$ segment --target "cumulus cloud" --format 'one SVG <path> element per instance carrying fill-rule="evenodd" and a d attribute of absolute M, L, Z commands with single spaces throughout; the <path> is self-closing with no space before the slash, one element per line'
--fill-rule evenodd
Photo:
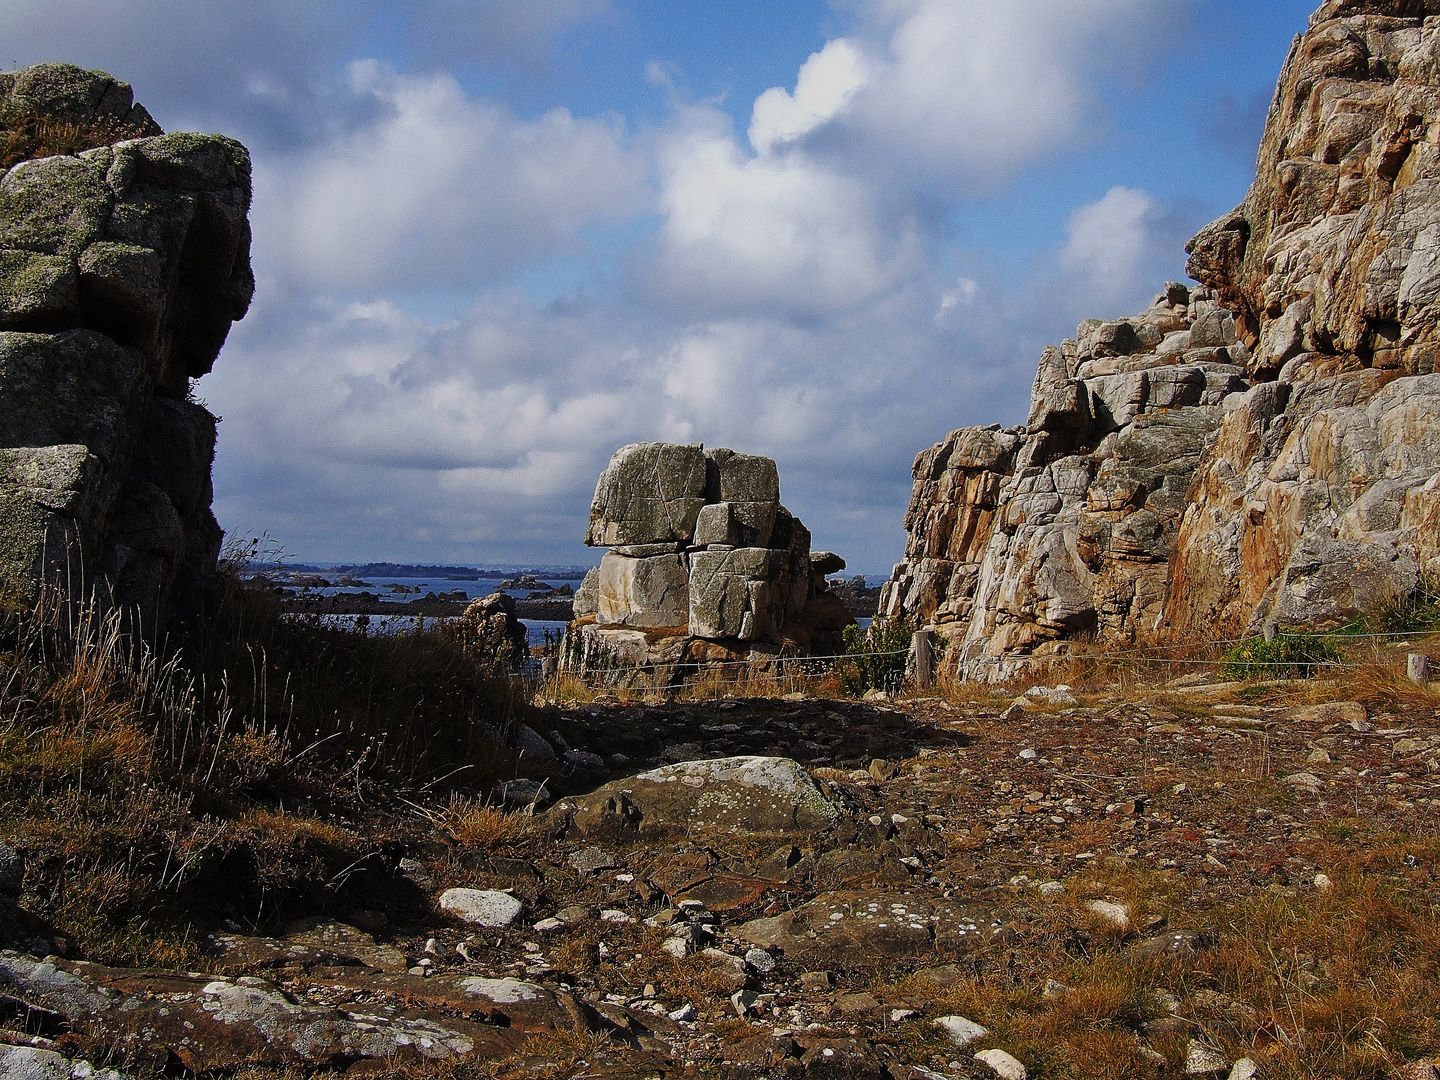
<path fill-rule="evenodd" d="M 663 141 L 658 152 L 659 209 L 663 216 L 655 281 L 660 293 L 687 310 L 726 312 L 749 307 L 768 312 L 782 310 L 806 317 L 865 304 L 913 268 L 918 246 L 912 222 L 884 215 L 873 190 L 866 182 L 796 153 L 758 156 L 747 153 L 736 141 L 726 117 L 715 109 L 697 106 L 681 110 L 676 131 Z"/>
<path fill-rule="evenodd" d="M 948 185 L 989 185 L 1093 132 L 1097 122 L 1095 85 L 1098 74 L 1136 73 L 1145 67 L 1162 39 L 1176 31 L 1175 10 L 1138 0 L 1006 0 L 861 0 L 853 5 L 858 21 L 854 34 L 831 41 L 802 66 L 794 93 L 775 87 L 757 98 L 751 122 L 751 141 L 760 153 L 809 135 L 860 171 L 925 177 Z"/>
<path fill-rule="evenodd" d="M 1081 316 L 1124 312 L 1182 262 L 1174 214 L 1142 191 L 1120 187 L 1076 212 L 1050 251 L 1026 252 L 1032 273 L 992 273 L 983 255 L 956 249 L 947 224 L 973 195 L 1103 128 L 1095 79 L 1147 57 L 1168 14 L 1138 0 L 855 0 L 852 32 L 828 42 L 785 81 L 755 98 L 746 124 L 669 86 L 670 117 L 653 132 L 560 108 L 524 118 L 432 64 L 535 65 L 558 33 L 606 14 L 607 0 L 428 0 L 363 9 L 334 0 L 269 0 L 199 7 L 188 0 L 16 0 L 0 6 L 0 33 L 23 63 L 62 55 L 128 77 L 164 124 L 232 131 L 255 149 L 257 301 L 198 390 L 224 418 L 216 470 L 217 510 L 226 527 L 269 531 L 307 558 L 575 561 L 594 479 L 618 444 L 643 439 L 699 441 L 776 456 L 787 504 L 857 571 L 879 571 L 899 553 L 913 455 L 959 424 L 1020 421 L 1039 348 L 1068 333 Z M 516 283 L 564 254 L 585 254 L 591 225 L 616 221 L 630 238 L 613 282 L 588 282 L 549 304 L 525 295 Z M 418 315 L 426 289 L 466 297 L 453 318 Z"/>
<path fill-rule="evenodd" d="M 1138 303 L 1139 294 L 1153 291 L 1161 273 L 1172 266 L 1189 230 L 1178 215 L 1141 190 L 1115 186 L 1099 200 L 1074 210 L 1067 223 L 1067 240 L 1056 256 L 1057 265 L 1069 290 L 1084 297 L 1087 302 L 1101 308 L 1125 302 Z"/>
<path fill-rule="evenodd" d="M 288 157 L 260 159 L 256 183 L 259 244 L 269 261 L 308 285 L 322 288 L 376 286 L 403 287 L 489 278 L 534 259 L 575 247 L 577 230 L 591 220 L 624 216 L 641 206 L 644 164 L 625 149 L 623 126 L 618 119 L 578 119 L 565 109 L 554 109 L 532 123 L 519 121 L 499 106 L 469 98 L 450 76 L 406 77 L 375 61 L 356 61 L 348 73 L 353 92 L 376 103 L 377 121 Z"/>
<path fill-rule="evenodd" d="M 770 154 L 778 145 L 792 142 L 839 115 L 866 81 L 865 61 L 853 43 L 845 39 L 835 39 L 801 65 L 793 95 L 781 87 L 771 88 L 760 95 L 754 103 L 748 135 L 752 145 L 761 156 Z"/>

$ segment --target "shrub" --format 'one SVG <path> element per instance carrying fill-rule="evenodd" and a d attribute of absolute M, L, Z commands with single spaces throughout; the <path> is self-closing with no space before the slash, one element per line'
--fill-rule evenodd
<path fill-rule="evenodd" d="M 845 692 L 853 696 L 860 696 L 876 688 L 892 694 L 896 692 L 905 676 L 913 629 L 904 619 L 876 619 L 867 630 L 852 624 L 844 630 L 846 656 L 837 663 L 836 668 Z"/>
<path fill-rule="evenodd" d="M 1324 635 L 1279 633 L 1271 642 L 1257 636 L 1229 648 L 1222 657 L 1221 677 L 1239 681 L 1266 678 L 1308 678 L 1315 674 L 1318 668 L 1339 662 L 1344 658 L 1336 638 Z"/>

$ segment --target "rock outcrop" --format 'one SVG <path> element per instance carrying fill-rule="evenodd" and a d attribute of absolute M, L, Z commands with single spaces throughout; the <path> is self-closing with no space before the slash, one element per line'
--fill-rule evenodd
<path fill-rule="evenodd" d="M 1171 283 L 1148 310 L 1130 319 L 1082 324 L 1075 339 L 1045 351 L 1035 382 L 1028 426 L 961 429 L 918 457 L 906 556 L 883 591 L 878 614 L 923 619 L 962 645 L 955 652 L 968 675 L 1009 674 L 1006 657 L 1052 652 L 1060 641 L 1085 632 L 1111 643 L 1130 643 L 1155 633 L 1167 598 L 1170 555 L 1182 521 L 1186 493 L 1207 440 L 1247 390 L 1248 348 L 1237 339 L 1234 320 L 1209 291 Z"/>
<path fill-rule="evenodd" d="M 0 575 L 27 597 L 49 580 L 76 599 L 96 588 L 105 601 L 136 610 L 147 633 L 193 611 L 217 561 L 222 535 L 211 511 L 211 470 L 217 419 L 189 397 L 190 380 L 209 372 L 233 322 L 246 312 L 254 287 L 249 261 L 250 159 L 245 147 L 223 136 L 163 133 L 121 81 L 67 65 L 47 64 L 0 76 L 0 142 L 29 156 L 0 171 L 0 521 Z"/>
<path fill-rule="evenodd" d="M 825 575 L 845 568 L 844 560 L 828 552 L 810 552 L 811 533 L 780 502 L 778 470 L 772 459 L 690 444 L 637 443 L 618 449 L 598 481 L 585 543 L 611 548 L 575 593 L 573 627 L 564 662 L 572 670 L 610 663 L 653 666 L 673 674 L 699 665 L 839 651 L 841 631 L 854 620 L 842 602 L 829 593 Z"/>
<path fill-rule="evenodd" d="M 1020 657 L 1064 650 L 1064 641 L 1084 632 L 1109 645 L 1246 634 L 1273 626 L 1329 626 L 1411 591 L 1421 576 L 1440 569 L 1440 380 L 1435 361 L 1440 345 L 1440 145 L 1440 23 L 1429 5 L 1373 0 L 1332 0 L 1318 10 L 1286 60 L 1261 147 L 1257 177 L 1244 204 L 1190 241 L 1188 271 L 1202 287 L 1172 286 L 1137 318 L 1082 325 L 1075 340 L 1045 351 L 1025 428 L 965 428 L 917 458 L 906 555 L 886 589 L 879 612 L 930 622 L 961 646 L 949 661 L 971 677 L 1012 675 Z"/>

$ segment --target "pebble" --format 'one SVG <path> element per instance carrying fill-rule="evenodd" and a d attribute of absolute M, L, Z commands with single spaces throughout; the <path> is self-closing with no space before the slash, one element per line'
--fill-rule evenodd
<path fill-rule="evenodd" d="M 698 1014 L 694 1005 L 687 1003 L 672 1011 L 666 1014 L 671 1021 L 680 1022 L 687 1021 L 692 1019 Z"/>
<path fill-rule="evenodd" d="M 662 951 L 677 959 L 683 959 L 690 955 L 692 948 L 692 944 L 686 937 L 675 936 L 667 939 L 661 945 Z"/>
<path fill-rule="evenodd" d="M 1325 874 L 1322 872 L 1316 874 L 1313 882 L 1318 892 L 1325 893 L 1329 893 L 1334 887 L 1333 881 Z"/>
<path fill-rule="evenodd" d="M 985 1065 L 1001 1080 L 1027 1080 L 1028 1074 L 1026 1067 L 1014 1057 L 1002 1050 L 992 1049 L 977 1054 L 975 1058 L 976 1062 Z"/>
<path fill-rule="evenodd" d="M 600 912 L 600 921 L 605 922 L 623 924 L 633 923 L 635 919 L 625 912 L 615 909 L 607 909 Z"/>
<path fill-rule="evenodd" d="M 558 918 L 551 917 L 542 920 L 534 924 L 532 929 L 538 933 L 553 933 L 566 929 L 567 923 Z"/>
<path fill-rule="evenodd" d="M 758 1001 L 760 996 L 755 992 L 748 990 L 740 990 L 733 994 L 730 999 L 737 1016 L 742 1017 L 746 1016 Z"/>
<path fill-rule="evenodd" d="M 990 1034 L 990 1030 L 965 1017 L 957 1015 L 946 1015 L 933 1020 L 933 1025 L 943 1031 L 954 1045 L 962 1049 Z"/>
<path fill-rule="evenodd" d="M 1252 1080 L 1259 1075 L 1259 1066 L 1254 1060 L 1247 1058 L 1237 1060 L 1231 1070 L 1228 1080 Z"/>
<path fill-rule="evenodd" d="M 1056 881 L 1050 881 L 1039 884 L 1038 889 L 1041 896 L 1046 899 L 1056 899 L 1064 895 L 1066 891 L 1066 887 L 1063 883 Z"/>
<path fill-rule="evenodd" d="M 1230 1071 L 1231 1067 L 1230 1061 L 1213 1048 L 1193 1038 L 1188 1044 L 1185 1067 L 1185 1073 L 1189 1076 L 1207 1076 Z"/>
<path fill-rule="evenodd" d="M 1028 749 L 1021 750 L 1018 755 L 1020 759 L 1030 761 L 1038 758 L 1038 751 L 1032 748 L 1026 748 Z"/>
<path fill-rule="evenodd" d="M 757 972 L 763 974 L 774 970 L 777 962 L 769 952 L 758 948 L 751 948 L 744 955 L 744 959 L 747 965 Z"/>
<path fill-rule="evenodd" d="M 832 977 L 828 971 L 813 971 L 802 973 L 800 978 L 802 990 L 809 992 L 823 992 L 829 990 L 833 983 Z"/>

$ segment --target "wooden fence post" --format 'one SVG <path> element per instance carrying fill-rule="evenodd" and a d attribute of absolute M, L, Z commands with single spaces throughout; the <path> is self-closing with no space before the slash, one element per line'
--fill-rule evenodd
<path fill-rule="evenodd" d="M 920 630 L 915 632 L 912 639 L 915 659 L 915 675 L 917 687 L 922 690 L 931 689 L 934 683 L 934 661 L 933 642 L 934 632 L 930 630 Z"/>
<path fill-rule="evenodd" d="M 1429 683 L 1431 675 L 1431 667 L 1428 655 L 1419 653 L 1412 653 L 1408 655 L 1407 670 L 1410 680 L 1424 687 Z"/>

